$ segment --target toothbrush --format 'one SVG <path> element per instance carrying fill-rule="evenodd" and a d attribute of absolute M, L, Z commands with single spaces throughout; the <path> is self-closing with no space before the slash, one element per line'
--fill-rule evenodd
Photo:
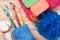
<path fill-rule="evenodd" d="M 14 28 L 16 28 L 16 26 L 11 18 L 9 14 L 8 9 L 4 9 L 3 11 L 4 11 L 11 23 Z"/>
<path fill-rule="evenodd" d="M 21 17 L 21 15 L 16 5 L 14 6 L 16 6 L 15 9 L 18 15 L 19 19 L 21 23 L 22 26 L 24 23 Z"/>
<path fill-rule="evenodd" d="M 20 21 L 18 17 L 17 13 L 15 9 L 15 5 L 11 2 L 10 1 L 10 5 L 13 11 L 14 11 L 14 15 L 18 24 L 18 26 L 21 26 Z"/>
<path fill-rule="evenodd" d="M 18 25 L 14 16 L 9 6 L 10 5 L 6 5 L 6 8 L 9 9 L 9 14 L 11 17 L 16 26 L 17 28 L 18 26 Z"/>

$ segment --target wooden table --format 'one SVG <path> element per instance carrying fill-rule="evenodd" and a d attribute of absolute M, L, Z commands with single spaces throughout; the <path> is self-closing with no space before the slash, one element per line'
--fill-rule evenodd
<path fill-rule="evenodd" d="M 4 14 L 3 9 L 5 5 L 5 4 L 9 4 L 9 2 L 12 2 L 18 6 L 22 17 L 24 21 L 25 24 L 28 24 L 29 28 L 32 29 L 32 28 L 35 29 L 36 28 L 32 22 L 30 21 L 29 20 L 26 15 L 22 8 L 19 4 L 18 1 L 14 0 L 13 1 L 11 0 L 10 1 L 6 0 L 0 0 L 0 21 L 4 20 L 8 20 L 7 16 Z M 42 36 L 38 34 L 40 33 L 38 33 L 37 30 L 32 30 L 31 31 L 36 40 L 44 40 L 46 39 Z M 5 40 L 4 34 L 0 31 L 0 40 Z M 57 9 L 54 9 L 54 10 L 58 12 Z M 60 9 L 59 9 L 59 13 L 60 11 Z M 18 4 L 19 5 L 17 5 L 17 4 Z M 60 8 L 59 7 L 57 8 Z M 13 37 L 13 39 L 14 39 L 14 38 Z"/>

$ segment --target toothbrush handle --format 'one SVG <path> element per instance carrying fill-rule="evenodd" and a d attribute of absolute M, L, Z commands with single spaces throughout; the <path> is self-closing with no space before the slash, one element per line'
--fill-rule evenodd
<path fill-rule="evenodd" d="M 24 23 L 20 13 L 17 7 L 15 7 L 16 11 L 20 21 L 21 25 L 25 24 Z"/>
<path fill-rule="evenodd" d="M 9 13 L 7 15 L 9 19 L 12 24 L 12 27 L 13 25 L 15 29 L 16 27 L 16 26 L 10 16 Z"/>
<path fill-rule="evenodd" d="M 14 15 L 18 24 L 18 26 L 21 26 L 19 18 L 15 9 L 12 10 L 15 12 Z"/>

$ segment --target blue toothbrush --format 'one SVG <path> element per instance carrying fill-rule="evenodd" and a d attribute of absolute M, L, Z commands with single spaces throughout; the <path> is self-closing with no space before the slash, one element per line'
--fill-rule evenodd
<path fill-rule="evenodd" d="M 11 18 L 9 14 L 9 7 L 8 9 L 7 5 L 5 5 L 5 9 L 3 9 L 3 10 L 7 16 L 11 23 L 14 28 L 16 28 L 16 26 Z"/>

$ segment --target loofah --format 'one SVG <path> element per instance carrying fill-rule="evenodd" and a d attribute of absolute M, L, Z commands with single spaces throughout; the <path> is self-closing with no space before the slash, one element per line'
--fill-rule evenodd
<path fill-rule="evenodd" d="M 37 29 L 38 27 L 38 32 L 42 35 L 48 40 L 58 40 L 58 38 L 60 35 L 60 15 L 57 14 L 57 12 L 52 11 L 48 11 L 44 13 L 43 13 L 39 16 L 39 20 L 40 20 L 36 25 Z"/>

